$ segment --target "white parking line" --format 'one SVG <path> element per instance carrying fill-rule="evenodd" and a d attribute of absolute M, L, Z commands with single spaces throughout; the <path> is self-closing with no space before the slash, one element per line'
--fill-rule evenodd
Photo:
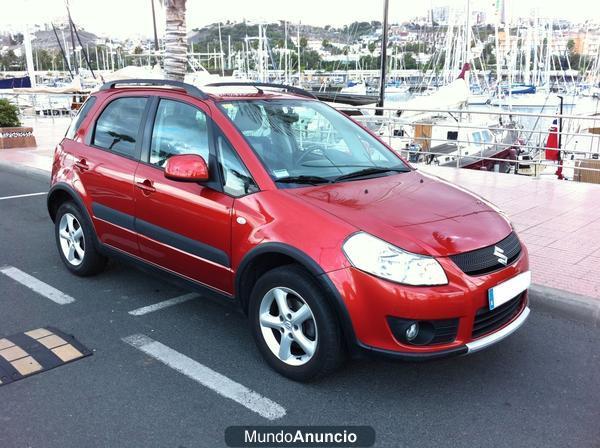
<path fill-rule="evenodd" d="M 53 301 L 58 304 L 63 305 L 71 303 L 75 301 L 74 298 L 41 281 L 34 277 L 12 266 L 7 266 L 0 268 L 0 272 L 27 287 L 37 293 Z"/>
<path fill-rule="evenodd" d="M 197 293 L 191 293 L 180 296 L 151 305 L 146 306 L 127 312 L 131 315 L 138 316 L 150 313 L 156 311 L 188 301 L 193 299 L 199 297 Z"/>
<path fill-rule="evenodd" d="M 46 192 L 37 192 L 39 193 L 35 193 L 16 195 L 10 196 L 0 197 L 0 200 L 3 200 L 21 198 L 35 196 L 45 195 L 48 193 Z"/>
<path fill-rule="evenodd" d="M 221 395 L 236 402 L 267 419 L 274 420 L 281 418 L 286 415 L 286 411 L 282 406 L 196 361 L 142 334 L 138 334 L 123 338 L 123 341 L 138 349 L 157 360 Z"/>

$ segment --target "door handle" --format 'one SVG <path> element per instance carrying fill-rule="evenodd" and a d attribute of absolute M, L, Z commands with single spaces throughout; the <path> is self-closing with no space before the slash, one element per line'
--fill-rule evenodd
<path fill-rule="evenodd" d="M 145 194 L 149 194 L 155 192 L 156 190 L 152 183 L 153 182 L 148 179 L 143 180 L 145 181 L 140 182 L 136 182 L 136 187 L 143 191 Z"/>
<path fill-rule="evenodd" d="M 74 163 L 74 166 L 78 168 L 81 171 L 86 171 L 90 169 L 90 168 L 87 164 L 86 160 L 83 158 Z"/>

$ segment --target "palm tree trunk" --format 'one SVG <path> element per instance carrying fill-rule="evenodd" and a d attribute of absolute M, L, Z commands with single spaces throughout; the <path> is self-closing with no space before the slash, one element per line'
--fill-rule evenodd
<path fill-rule="evenodd" d="M 164 69 L 165 69 L 166 78 L 180 81 L 184 81 L 187 65 L 187 48 L 186 25 L 186 0 L 165 0 L 166 14 L 165 47 Z"/>

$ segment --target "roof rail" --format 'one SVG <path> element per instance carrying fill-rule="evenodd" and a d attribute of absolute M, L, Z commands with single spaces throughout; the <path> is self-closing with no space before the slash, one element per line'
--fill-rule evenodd
<path fill-rule="evenodd" d="M 264 87 L 279 88 L 298 95 L 314 99 L 318 99 L 315 95 L 310 92 L 300 88 L 288 85 L 282 84 L 259 82 L 218 82 L 205 85 L 208 86 L 217 87 L 232 86 L 246 86 L 259 88 L 260 87 Z"/>
<path fill-rule="evenodd" d="M 118 85 L 140 85 L 163 86 L 169 86 L 179 88 L 185 90 L 190 95 L 201 99 L 205 99 L 208 97 L 206 93 L 201 90 L 197 87 L 190 84 L 175 80 L 157 79 L 124 79 L 122 80 L 117 80 L 108 82 L 103 84 L 100 89 L 102 91 L 111 89 Z"/>

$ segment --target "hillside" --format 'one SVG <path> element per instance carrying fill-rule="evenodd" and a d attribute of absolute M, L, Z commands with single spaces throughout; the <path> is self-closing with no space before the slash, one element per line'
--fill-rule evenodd
<path fill-rule="evenodd" d="M 381 26 L 381 22 L 355 22 L 340 28 L 336 28 L 329 26 L 322 27 L 309 25 L 300 25 L 300 37 L 309 40 L 325 40 L 347 44 L 353 44 L 360 36 L 372 33 Z M 221 35 L 225 46 L 229 35 L 231 38 L 232 46 L 236 49 L 241 48 L 242 42 L 245 37 L 258 37 L 258 25 L 250 23 L 234 23 L 230 22 L 221 25 Z M 218 24 L 214 23 L 204 27 L 193 29 L 188 39 L 189 43 L 204 45 L 218 45 L 219 41 Z M 283 46 L 285 33 L 284 21 L 280 21 L 264 25 L 267 36 L 273 46 Z M 298 29 L 298 24 L 288 23 L 288 45 L 293 45 L 292 40 L 296 40 Z"/>

